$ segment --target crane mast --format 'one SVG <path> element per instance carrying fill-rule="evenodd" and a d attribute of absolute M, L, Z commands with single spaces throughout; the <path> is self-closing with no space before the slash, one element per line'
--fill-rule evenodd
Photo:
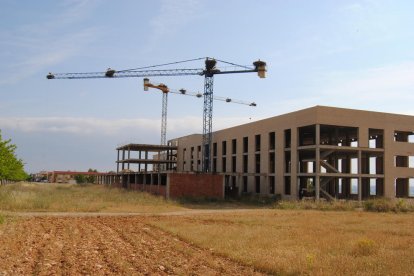
<path fill-rule="evenodd" d="M 254 62 L 252 67 L 243 66 L 206 57 L 208 58 L 202 58 L 160 65 L 117 71 L 110 68 L 105 72 L 73 73 L 63 73 L 55 74 L 49 73 L 46 77 L 49 79 L 81 79 L 104 78 L 148 77 L 155 76 L 180 76 L 199 75 L 205 77 L 204 84 L 204 97 L 203 120 L 202 157 L 203 164 L 202 166 L 205 173 L 211 172 L 211 158 L 212 136 L 213 93 L 214 75 L 223 74 L 246 73 L 257 72 L 260 78 L 265 78 L 266 67 L 266 63 L 259 60 Z M 184 68 L 180 69 L 147 69 L 150 68 L 173 64 L 181 63 L 189 61 L 202 60 L 200 59 L 205 59 L 205 69 L 188 69 Z M 239 70 L 220 69 L 216 68 L 217 61 L 243 68 Z M 167 103 L 167 97 L 165 97 L 165 106 Z M 163 107 L 164 105 L 164 96 L 163 98 Z"/>
<path fill-rule="evenodd" d="M 202 164 L 203 168 L 203 172 L 211 172 L 211 158 L 212 136 L 212 126 L 213 104 L 213 93 L 214 75 L 205 74 L 204 91 L 204 95 L 203 99 L 204 103 L 203 114 L 203 125 L 202 148 L 202 155 L 203 159 Z"/>
<path fill-rule="evenodd" d="M 148 91 L 149 87 L 158 89 L 163 92 L 162 93 L 162 106 L 161 127 L 161 145 L 166 145 L 167 120 L 167 116 L 168 98 L 169 89 L 166 85 L 162 84 L 156 85 L 150 83 L 148 78 L 144 78 L 144 91 Z"/>

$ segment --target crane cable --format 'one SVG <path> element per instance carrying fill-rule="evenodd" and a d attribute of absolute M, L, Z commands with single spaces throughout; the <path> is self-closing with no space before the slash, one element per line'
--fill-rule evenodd
<path fill-rule="evenodd" d="M 207 57 L 202 57 L 200 58 L 192 59 L 180 61 L 167 63 L 163 64 L 154 65 L 150 66 L 147 66 L 135 68 L 122 70 L 118 70 L 117 72 L 133 71 L 138 70 L 151 68 L 164 66 L 169 65 L 177 64 L 182 63 L 193 61 L 201 60 L 206 58 Z"/>
<path fill-rule="evenodd" d="M 201 57 L 199 58 L 191 59 L 180 61 L 167 63 L 155 65 L 141 67 L 128 69 L 121 70 L 117 70 L 117 72 L 125 72 L 139 70 L 152 68 L 170 65 L 184 63 L 188 62 L 201 60 L 206 59 L 213 59 L 215 58 L 205 57 Z M 224 60 L 215 59 L 218 61 L 227 64 L 239 67 L 249 70 L 253 68 L 248 66 L 236 64 L 231 62 L 223 61 Z"/>

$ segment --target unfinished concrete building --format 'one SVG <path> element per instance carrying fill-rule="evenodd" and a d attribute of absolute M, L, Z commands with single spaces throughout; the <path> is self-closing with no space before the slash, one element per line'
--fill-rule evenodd
<path fill-rule="evenodd" d="M 170 142 L 169 145 L 129 144 L 117 148 L 117 173 L 109 173 L 98 178 L 98 182 L 116 187 L 142 191 L 162 196 L 166 198 L 199 197 L 218 198 L 224 198 L 224 181 L 222 175 L 210 174 L 178 173 L 176 168 L 177 146 Z"/>
<path fill-rule="evenodd" d="M 310 108 L 218 131 L 213 133 L 212 166 L 212 173 L 224 175 L 226 191 L 228 196 L 249 193 L 267 195 L 278 195 L 286 199 L 298 199 L 304 197 L 348 199 L 362 200 L 372 197 L 414 197 L 414 116 L 402 115 L 320 106 Z M 201 172 L 201 135 L 195 134 L 170 140 L 169 144 L 177 147 L 176 172 Z"/>

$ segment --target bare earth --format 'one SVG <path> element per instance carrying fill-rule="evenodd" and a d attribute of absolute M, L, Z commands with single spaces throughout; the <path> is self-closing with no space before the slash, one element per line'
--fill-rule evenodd
<path fill-rule="evenodd" d="M 17 222 L 7 223 L 0 228 L 0 275 L 114 275 L 168 275 L 173 274 L 184 275 L 260 275 L 253 268 L 240 265 L 228 259 L 216 255 L 209 250 L 199 248 L 147 224 L 145 220 L 158 218 L 153 218 L 134 216 L 117 217 L 111 216 L 87 217 L 70 217 L 58 216 L 56 217 L 38 217 L 20 218 Z"/>

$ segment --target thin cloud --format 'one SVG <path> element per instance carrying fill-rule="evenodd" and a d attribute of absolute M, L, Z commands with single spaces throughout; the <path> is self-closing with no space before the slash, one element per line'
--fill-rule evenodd
<path fill-rule="evenodd" d="M 292 97 L 281 99 L 267 105 L 261 110 L 261 116 L 268 117 L 318 105 L 324 105 L 350 108 L 367 109 L 375 111 L 379 111 L 406 114 L 414 114 L 414 109 L 410 106 L 414 99 L 414 62 L 406 62 L 397 64 L 367 68 L 363 70 L 343 71 L 324 73 L 315 76 L 314 83 L 305 86 Z"/>
<path fill-rule="evenodd" d="M 168 38 L 174 36 L 175 33 L 195 19 L 199 18 L 201 9 L 201 3 L 197 0 L 191 0 L 175 1 L 163 0 L 161 3 L 161 7 L 159 13 L 151 20 L 150 25 L 152 29 L 151 36 L 149 40 L 149 49 L 155 45 L 161 40 L 165 41 Z"/>
<path fill-rule="evenodd" d="M 4 117 L 0 119 L 0 129 L 6 129 L 28 133 L 61 133 L 72 134 L 80 136 L 89 136 L 93 135 L 108 136 L 118 136 L 123 133 L 132 133 L 135 137 L 144 132 L 158 137 L 160 130 L 160 119 L 111 119 L 64 117 Z M 202 118 L 189 116 L 181 118 L 169 118 L 167 131 L 169 138 L 202 132 Z M 226 128 L 252 121 L 246 117 L 227 117 L 225 118 L 214 118 L 214 130 Z"/>
<path fill-rule="evenodd" d="M 331 95 L 338 97 L 342 97 L 342 95 L 346 95 L 347 99 L 353 101 L 351 99 L 385 101 L 399 98 L 400 100 L 407 99 L 413 100 L 414 84 L 414 62 L 406 62 L 404 63 L 391 65 L 366 69 L 354 72 L 342 72 L 330 73 L 324 76 L 328 85 L 322 92 L 323 96 Z"/>
<path fill-rule="evenodd" d="M 7 61 L 1 69 L 2 78 L 0 84 L 6 84 L 15 83 L 39 72 L 44 71 L 46 67 L 54 65 L 66 60 L 80 52 L 90 43 L 96 39 L 99 35 L 99 30 L 95 28 L 91 28 L 75 29 L 69 32 L 65 29 L 71 24 L 83 20 L 94 5 L 94 1 L 70 1 L 63 4 L 63 12 L 59 14 L 51 16 L 46 22 L 21 26 L 17 28 L 1 32 L 1 38 L 0 43 L 6 47 L 8 51 L 0 54 L 1 58 Z"/>

